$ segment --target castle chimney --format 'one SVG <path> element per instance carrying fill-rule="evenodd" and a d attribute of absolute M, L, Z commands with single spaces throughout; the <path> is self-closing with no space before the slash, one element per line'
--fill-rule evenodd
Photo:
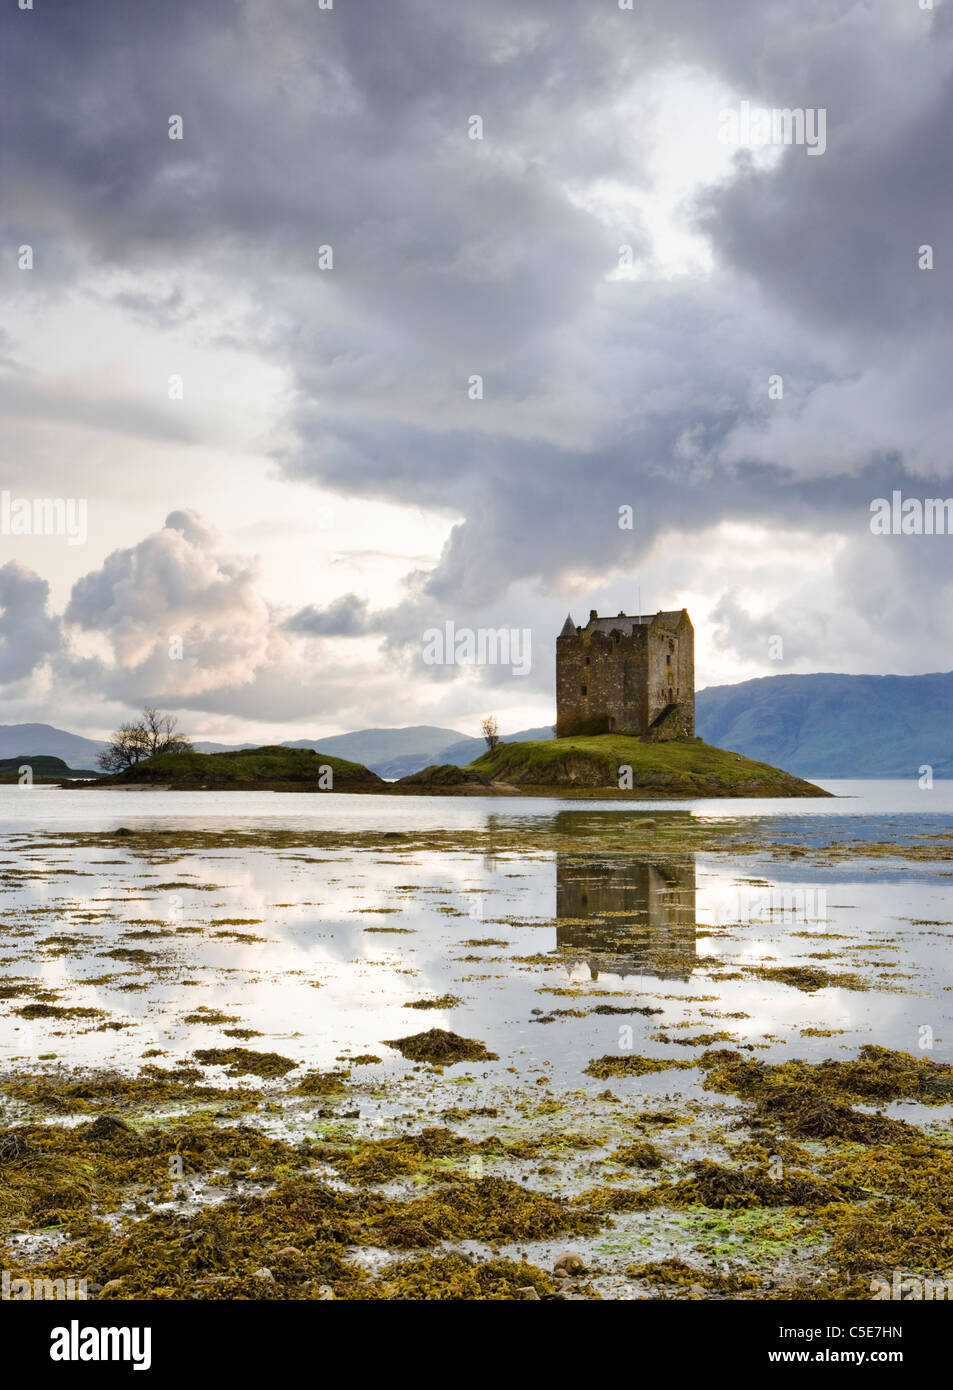
<path fill-rule="evenodd" d="M 597 610 L 593 609 L 594 610 L 590 610 L 589 618 L 590 622 L 597 620 Z"/>

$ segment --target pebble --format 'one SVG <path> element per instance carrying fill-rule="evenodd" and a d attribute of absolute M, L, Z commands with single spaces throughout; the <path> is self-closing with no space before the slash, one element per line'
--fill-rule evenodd
<path fill-rule="evenodd" d="M 554 1269 L 554 1276 L 562 1278 L 581 1275 L 585 1272 L 587 1267 L 585 1262 L 579 1254 L 574 1252 L 564 1252 L 556 1258 Z"/>

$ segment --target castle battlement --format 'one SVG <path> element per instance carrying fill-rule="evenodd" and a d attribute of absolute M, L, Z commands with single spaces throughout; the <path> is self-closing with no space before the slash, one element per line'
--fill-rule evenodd
<path fill-rule="evenodd" d="M 694 632 L 686 609 L 643 615 L 600 616 L 592 609 L 586 626 L 576 626 L 569 614 L 557 640 L 556 670 L 557 686 L 557 736 L 619 732 L 660 740 L 694 736 Z"/>

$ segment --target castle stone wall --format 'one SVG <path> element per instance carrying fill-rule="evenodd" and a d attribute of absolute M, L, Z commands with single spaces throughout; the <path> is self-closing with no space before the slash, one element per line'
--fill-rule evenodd
<path fill-rule="evenodd" d="M 557 736 L 619 732 L 661 738 L 685 737 L 694 734 L 694 680 L 693 629 L 687 613 L 661 614 L 641 621 L 620 614 L 618 620 L 600 619 L 593 612 L 586 627 L 572 629 L 570 621 L 557 640 Z M 649 733 L 653 720 L 659 720 L 658 726 Z"/>

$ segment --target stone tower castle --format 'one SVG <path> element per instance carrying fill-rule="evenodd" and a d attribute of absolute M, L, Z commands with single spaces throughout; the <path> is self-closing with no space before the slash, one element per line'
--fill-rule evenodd
<path fill-rule="evenodd" d="M 655 613 L 655 615 L 601 617 L 592 609 L 585 627 L 576 627 L 569 615 L 556 643 L 557 708 L 556 737 L 614 732 L 631 734 L 657 741 L 694 736 L 694 680 L 693 627 L 686 610 Z"/>

